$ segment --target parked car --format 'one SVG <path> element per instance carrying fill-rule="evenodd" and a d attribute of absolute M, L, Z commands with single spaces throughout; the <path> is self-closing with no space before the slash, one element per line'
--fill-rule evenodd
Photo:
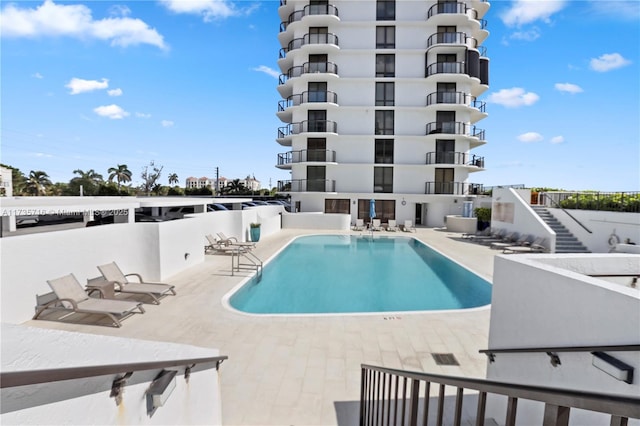
<path fill-rule="evenodd" d="M 191 214 L 195 212 L 195 208 L 192 206 L 182 206 L 178 207 L 173 207 L 169 209 L 170 210 L 163 215 L 166 217 L 172 219 L 181 219 L 183 218 L 185 214 Z"/>
<path fill-rule="evenodd" d="M 284 200 L 268 200 L 267 203 L 271 205 L 282 205 L 288 213 L 289 212 L 291 211 L 291 204 Z"/>
<path fill-rule="evenodd" d="M 19 215 L 17 216 L 16 217 L 16 226 L 18 226 L 37 225 L 39 222 L 39 216 L 35 215 Z"/>
<path fill-rule="evenodd" d="M 256 205 L 260 205 L 265 206 L 270 205 L 267 202 L 258 200 L 253 200 L 252 203 Z"/>
<path fill-rule="evenodd" d="M 240 205 L 242 205 L 242 209 L 244 209 L 250 207 L 255 207 L 256 205 L 255 203 L 251 202 L 244 202 Z"/>
<path fill-rule="evenodd" d="M 225 211 L 229 210 L 225 205 L 217 203 L 212 203 L 214 204 L 208 204 L 207 207 L 207 211 L 211 212 L 212 211 Z"/>
<path fill-rule="evenodd" d="M 96 215 L 94 220 L 87 222 L 86 227 L 102 225 L 107 224 L 111 224 L 115 223 L 115 215 L 108 215 L 102 216 Z M 166 219 L 152 216 L 141 213 L 135 213 L 135 222 L 160 222 L 168 220 Z"/>

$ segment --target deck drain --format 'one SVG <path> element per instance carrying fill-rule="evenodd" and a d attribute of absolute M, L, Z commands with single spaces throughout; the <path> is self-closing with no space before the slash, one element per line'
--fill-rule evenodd
<path fill-rule="evenodd" d="M 453 354 L 451 353 L 432 353 L 432 357 L 433 357 L 437 365 L 447 365 L 456 366 L 460 365 Z"/>

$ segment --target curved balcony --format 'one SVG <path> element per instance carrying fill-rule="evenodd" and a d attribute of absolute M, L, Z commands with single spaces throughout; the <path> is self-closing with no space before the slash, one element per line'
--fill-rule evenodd
<path fill-rule="evenodd" d="M 426 125 L 426 135 L 439 134 L 469 135 L 471 126 L 469 124 L 462 122 L 446 121 L 448 122 L 431 122 Z"/>
<path fill-rule="evenodd" d="M 301 38 L 295 39 L 288 43 L 287 47 L 280 49 L 279 54 L 279 59 L 284 59 L 288 53 L 292 51 L 308 45 L 328 45 L 339 46 L 338 41 L 338 36 L 332 33 L 324 34 L 311 34 L 307 33 Z"/>
<path fill-rule="evenodd" d="M 447 152 L 430 152 L 426 154 L 426 165 L 442 164 L 468 166 L 479 168 L 484 168 L 484 157 L 482 157 L 461 152 L 445 151 Z"/>
<path fill-rule="evenodd" d="M 323 4 L 319 5 L 307 5 L 301 10 L 295 11 L 288 16 L 287 20 L 281 23 L 280 28 L 280 32 L 286 31 L 289 24 L 302 20 L 306 16 L 333 16 L 337 18 L 339 16 L 337 7 L 327 4 Z"/>
<path fill-rule="evenodd" d="M 436 107 L 445 110 L 454 110 L 467 111 L 471 113 L 470 121 L 474 123 L 486 117 L 486 103 L 478 100 L 472 95 L 462 92 L 433 92 L 428 95 L 426 99 L 426 107 Z"/>
<path fill-rule="evenodd" d="M 427 66 L 426 71 L 425 78 L 436 74 L 467 74 L 466 67 L 464 62 L 442 62 L 438 63 L 433 63 Z"/>
<path fill-rule="evenodd" d="M 425 194 L 435 194 L 458 195 L 472 195 L 481 194 L 483 190 L 482 184 L 469 183 L 465 182 L 425 182 Z"/>
<path fill-rule="evenodd" d="M 301 77 L 304 74 L 329 74 L 338 75 L 338 65 L 332 62 L 308 62 L 300 66 L 291 67 L 286 73 L 279 75 L 279 86 L 284 84 L 291 78 Z"/>
<path fill-rule="evenodd" d="M 330 163 L 336 163 L 336 152 L 332 150 L 315 150 L 310 150 L 291 151 L 284 153 L 279 153 L 277 167 L 281 169 L 290 169 L 292 164 L 309 162 Z"/>
<path fill-rule="evenodd" d="M 337 133 L 337 123 L 330 120 L 306 120 L 301 122 L 291 123 L 278 129 L 278 139 L 282 139 L 292 135 L 311 132 L 326 133 Z"/>
<path fill-rule="evenodd" d="M 444 14 L 464 14 L 466 15 L 469 8 L 465 3 L 459 2 L 442 2 L 434 5 L 429 8 L 427 14 L 427 20 L 437 15 Z"/>
<path fill-rule="evenodd" d="M 301 94 L 295 94 L 290 96 L 285 100 L 278 101 L 278 111 L 282 112 L 291 107 L 307 103 L 330 103 L 337 104 L 337 93 L 330 91 L 306 91 Z"/>
<path fill-rule="evenodd" d="M 467 47 L 476 48 L 477 42 L 475 38 L 468 36 L 463 32 L 439 32 L 433 34 L 428 38 L 427 43 L 427 49 L 435 46 L 442 45 L 462 45 Z"/>
<path fill-rule="evenodd" d="M 278 181 L 278 192 L 335 192 L 335 180 L 319 179 L 299 179 L 295 180 Z"/>

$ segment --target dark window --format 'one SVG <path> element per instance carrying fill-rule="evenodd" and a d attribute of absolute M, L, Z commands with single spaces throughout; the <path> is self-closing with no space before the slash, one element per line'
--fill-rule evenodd
<path fill-rule="evenodd" d="M 375 111 L 375 135 L 394 135 L 394 110 L 387 110 L 385 111 Z"/>
<path fill-rule="evenodd" d="M 375 99 L 376 97 L 375 106 L 394 106 L 394 82 L 377 82 L 375 88 Z"/>
<path fill-rule="evenodd" d="M 307 161 L 327 161 L 326 156 L 326 138 L 308 138 L 307 143 Z"/>
<path fill-rule="evenodd" d="M 374 167 L 374 193 L 393 193 L 393 167 Z"/>
<path fill-rule="evenodd" d="M 437 103 L 456 103 L 456 83 L 437 83 Z"/>
<path fill-rule="evenodd" d="M 434 194 L 454 194 L 454 169 L 450 168 L 439 168 L 435 170 L 435 183 Z"/>
<path fill-rule="evenodd" d="M 377 26 L 376 29 L 376 48 L 395 48 L 395 26 Z"/>
<path fill-rule="evenodd" d="M 325 213 L 337 213 L 350 214 L 350 199 L 325 199 Z"/>
<path fill-rule="evenodd" d="M 395 0 L 377 0 L 376 9 L 376 20 L 395 20 Z"/>
<path fill-rule="evenodd" d="M 458 133 L 456 128 L 455 117 L 455 111 L 437 111 L 436 114 L 437 128 L 439 129 L 439 133 L 443 133 L 454 134 Z"/>
<path fill-rule="evenodd" d="M 437 29 L 438 36 L 437 37 L 437 43 L 457 43 L 456 36 L 457 38 L 456 30 L 457 32 L 456 26 L 438 26 Z"/>
<path fill-rule="evenodd" d="M 307 191 L 312 192 L 326 192 L 326 170 L 325 166 L 307 166 Z"/>
<path fill-rule="evenodd" d="M 313 73 L 316 72 L 326 73 L 327 69 L 328 55 L 324 54 L 309 54 L 309 72 Z"/>
<path fill-rule="evenodd" d="M 375 139 L 375 163 L 382 164 L 393 164 L 394 148 L 394 139 Z"/>
<path fill-rule="evenodd" d="M 326 44 L 328 41 L 327 35 L 328 33 L 328 27 L 309 27 L 309 44 Z"/>
<path fill-rule="evenodd" d="M 326 110 L 308 110 L 308 132 L 326 132 L 326 127 L 327 122 L 326 117 Z"/>
<path fill-rule="evenodd" d="M 454 158 L 455 140 L 442 140 L 436 139 L 436 163 L 443 164 L 454 164 Z"/>
<path fill-rule="evenodd" d="M 376 77 L 395 77 L 395 55 L 391 54 L 376 54 Z"/>
<path fill-rule="evenodd" d="M 327 82 L 308 82 L 308 92 L 307 94 L 308 98 L 308 102 L 327 102 Z"/>
<path fill-rule="evenodd" d="M 395 219 L 395 200 L 375 200 L 375 208 L 376 218 L 381 220 L 381 223 L 387 223 L 389 219 Z M 358 219 L 363 219 L 366 223 L 370 223 L 370 199 L 358 199 Z"/>

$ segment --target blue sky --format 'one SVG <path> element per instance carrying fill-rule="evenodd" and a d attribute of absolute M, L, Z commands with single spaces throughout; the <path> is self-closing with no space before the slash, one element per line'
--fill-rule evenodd
<path fill-rule="evenodd" d="M 110 1 L 1 1 L 1 161 L 24 171 L 45 170 L 54 181 L 67 182 L 75 169 L 93 169 L 107 177 L 107 168 L 127 163 L 137 182 L 143 167 L 151 161 L 163 166 L 163 184 L 169 173 L 177 173 L 182 183 L 189 176 L 213 176 L 219 166 L 221 175 L 231 179 L 254 175 L 266 187 L 291 175 L 274 167 L 278 153 L 288 150 L 275 142 L 277 128 L 282 125 L 276 115 L 277 101 L 279 1 L 218 1 L 214 0 Z M 567 190 L 640 191 L 640 1 L 517 0 L 492 2 L 487 18 L 490 36 L 485 43 L 491 63 L 490 88 L 481 99 L 486 101 L 489 117 L 476 125 L 486 130 L 487 145 L 472 152 L 485 157 L 486 172 L 472 174 L 469 181 L 487 186 L 513 184 L 562 188 Z"/>

